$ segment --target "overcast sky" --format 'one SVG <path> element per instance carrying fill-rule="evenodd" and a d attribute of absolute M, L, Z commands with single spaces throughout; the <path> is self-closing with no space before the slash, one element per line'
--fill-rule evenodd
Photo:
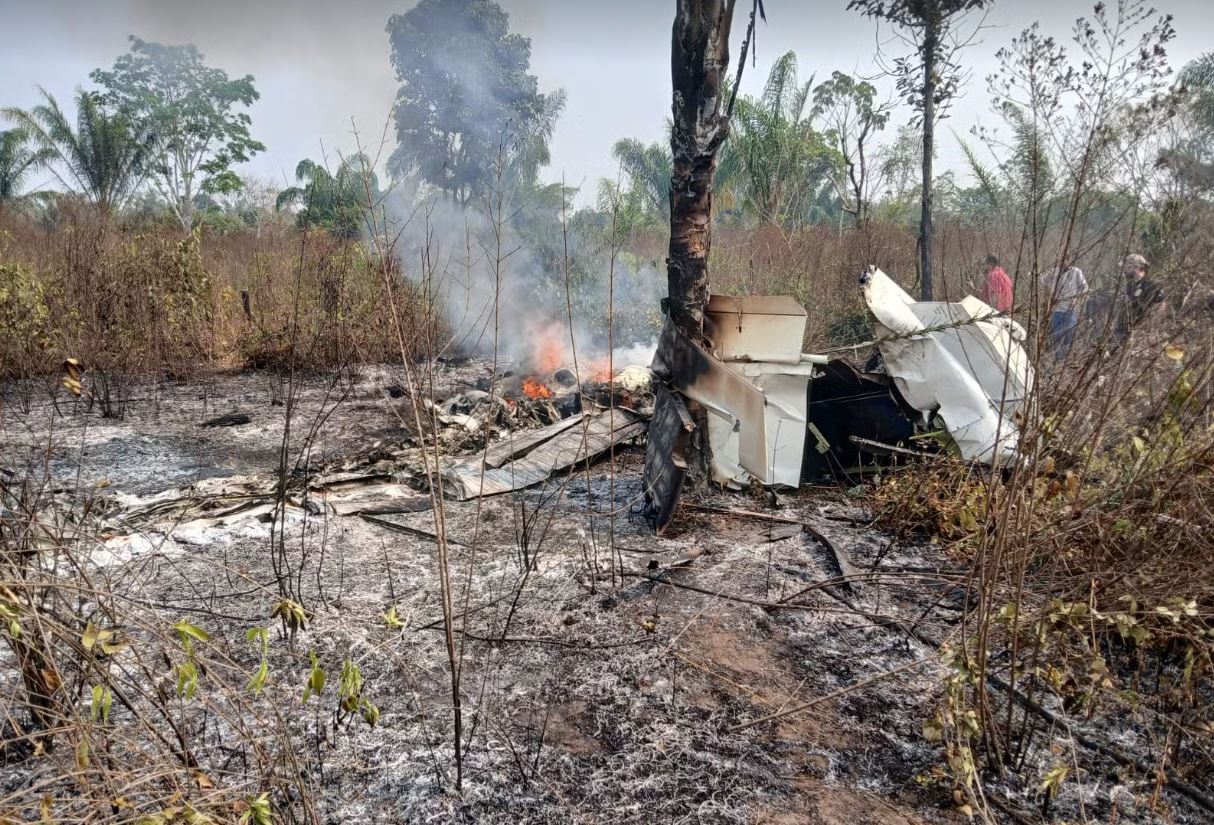
<path fill-rule="evenodd" d="M 284 184 L 299 159 L 352 150 L 354 125 L 366 144 L 378 147 L 396 90 L 385 29 L 388 16 L 411 8 L 414 0 L 0 0 L 0 106 L 33 104 L 39 84 L 65 102 L 93 68 L 110 65 L 127 47 L 128 34 L 169 43 L 194 42 L 209 62 L 235 75 L 253 74 L 261 97 L 252 109 L 254 133 L 268 149 L 242 170 Z M 569 101 L 552 143 L 553 162 L 543 177 L 580 185 L 592 195 L 598 177 L 617 175 L 609 147 L 620 136 L 660 140 L 670 109 L 670 32 L 674 3 L 651 0 L 584 2 L 577 0 L 503 0 L 513 30 L 532 38 L 532 69 L 544 91 L 565 88 Z M 758 66 L 746 68 L 744 91 L 759 89 L 773 60 L 790 49 L 798 54 L 802 78 L 825 78 L 835 69 L 872 76 L 877 70 L 873 57 L 879 33 L 875 23 L 846 10 L 847 0 L 766 0 L 768 23 L 758 31 Z M 973 78 L 941 134 L 940 157 L 946 167 L 960 161 L 953 132 L 963 135 L 990 111 L 985 78 L 995 67 L 994 52 L 1036 19 L 1045 31 L 1069 43 L 1071 23 L 1093 5 L 1082 0 L 1000 0 L 989 14 L 979 41 L 965 55 Z M 1158 0 L 1157 7 L 1175 16 L 1178 35 L 1168 50 L 1175 68 L 1214 45 L 1214 0 Z M 732 47 L 736 55 L 746 19 L 740 14 Z"/>

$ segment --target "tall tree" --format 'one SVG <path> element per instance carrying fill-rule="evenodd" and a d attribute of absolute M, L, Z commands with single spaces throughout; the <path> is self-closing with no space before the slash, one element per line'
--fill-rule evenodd
<path fill-rule="evenodd" d="M 22 128 L 15 128 L 8 130 L 0 131 L 0 205 L 10 205 L 17 204 L 25 200 L 28 194 L 23 192 L 27 178 L 34 171 L 48 164 L 54 158 L 54 151 L 48 147 L 36 145 L 28 129 Z"/>
<path fill-rule="evenodd" d="M 680 387 L 702 367 L 687 349 L 679 345 L 675 332 L 695 343 L 704 343 L 704 315 L 709 296 L 708 258 L 710 253 L 714 182 L 719 152 L 729 133 L 729 120 L 736 98 L 727 79 L 730 34 L 736 0 L 677 0 L 672 33 L 672 118 L 670 138 L 673 159 L 670 190 L 670 236 L 667 261 L 668 294 L 662 305 L 667 319 L 655 361 L 658 376 Z M 655 385 L 656 403 L 650 426 L 644 466 L 644 497 L 658 532 L 665 528 L 674 513 L 686 473 L 705 475 L 712 452 L 707 439 L 707 411 L 662 383 Z M 754 25 L 755 14 L 762 12 L 761 0 L 754 0 L 751 22 L 732 89 L 737 89 Z"/>
<path fill-rule="evenodd" d="M 1179 87 L 1183 95 L 1182 125 L 1172 145 L 1166 147 L 1159 153 L 1158 166 L 1168 170 L 1183 187 L 1192 191 L 1207 193 L 1214 189 L 1214 52 L 1207 52 L 1185 65 L 1179 75 Z"/>
<path fill-rule="evenodd" d="M 1214 131 L 1214 52 L 1206 52 L 1184 66 L 1179 77 L 1180 84 L 1189 91 L 1192 97 L 1191 102 L 1196 114 L 1200 117 L 1202 126 Z"/>
<path fill-rule="evenodd" d="M 753 215 L 762 223 L 796 225 L 812 220 L 815 207 L 828 187 L 829 176 L 838 159 L 813 127 L 807 108 L 812 81 L 799 82 L 796 55 L 791 50 L 775 61 L 760 97 L 739 96 L 730 127 L 730 139 L 723 145 L 717 179 L 718 189 L 731 191 L 737 207 Z"/>
<path fill-rule="evenodd" d="M 849 0 L 848 8 L 872 17 L 885 20 L 897 27 L 912 45 L 912 55 L 895 58 L 894 69 L 899 90 L 905 100 L 915 108 L 923 133 L 920 234 L 919 239 L 921 292 L 923 300 L 931 300 L 933 295 L 932 240 L 932 193 L 935 125 L 958 90 L 963 76 L 955 57 L 963 43 L 954 38 L 961 18 L 969 11 L 988 7 L 994 0 Z"/>
<path fill-rule="evenodd" d="M 661 216 L 664 222 L 668 221 L 670 205 L 670 180 L 671 160 L 669 144 L 653 143 L 647 145 L 633 138 L 622 138 L 613 143 L 612 154 L 628 182 L 630 191 L 635 191 L 644 210 Z"/>
<path fill-rule="evenodd" d="M 359 154 L 344 159 L 334 173 L 330 173 L 324 166 L 308 159 L 301 161 L 296 168 L 296 178 L 302 185 L 285 189 L 278 194 L 275 206 L 278 211 L 290 206 L 297 206 L 296 221 L 298 227 L 319 226 L 340 237 L 354 239 L 359 237 L 379 197 L 378 182 L 370 161 L 365 155 Z"/>
<path fill-rule="evenodd" d="M 90 79 L 106 89 L 105 101 L 116 106 L 157 137 L 151 176 L 185 230 L 192 226 L 197 193 L 224 194 L 239 190 L 241 182 L 232 165 L 245 162 L 266 147 L 250 135 L 251 117 L 243 110 L 259 98 L 251 74 L 232 80 L 225 71 L 204 65 L 202 53 L 193 45 L 169 46 L 132 37 L 130 53 L 119 57 L 110 71 L 94 70 Z"/>
<path fill-rule="evenodd" d="M 703 339 L 704 310 L 709 296 L 708 258 L 710 253 L 714 177 L 718 161 L 718 153 L 729 132 L 729 111 L 722 111 L 723 95 L 728 83 L 729 39 L 736 0 L 676 0 L 676 12 L 672 33 L 672 81 L 673 89 L 671 143 L 673 163 L 670 191 L 670 236 L 667 264 L 668 292 L 666 313 L 682 333 L 697 342 Z"/>
<path fill-rule="evenodd" d="M 530 39 L 510 32 L 508 14 L 492 0 L 422 0 L 408 12 L 390 17 L 387 28 L 392 49 L 391 58 L 400 82 L 395 116 L 398 145 L 388 164 L 394 175 L 414 174 L 462 204 L 493 190 L 500 172 L 508 174 L 512 183 L 534 186 L 539 169 L 549 162 L 548 143 L 566 100 L 563 90 L 541 95 L 536 77 L 530 73 Z"/>
<path fill-rule="evenodd" d="M 813 93 L 813 117 L 822 119 L 826 136 L 842 160 L 840 174 L 835 176 L 835 184 L 844 212 L 851 214 L 858 224 L 863 224 L 867 218 L 872 180 L 872 139 L 888 124 L 891 105 L 877 101 L 875 88 L 871 84 L 836 70 L 830 78 L 817 86 Z"/>
<path fill-rule="evenodd" d="M 76 121 L 74 126 L 55 98 L 40 88 L 43 102 L 29 110 L 8 107 L 3 113 L 29 134 L 60 184 L 66 189 L 80 193 L 106 213 L 121 206 L 142 181 L 153 139 L 124 113 L 115 111 L 105 105 L 98 95 L 82 90 L 76 93 Z"/>

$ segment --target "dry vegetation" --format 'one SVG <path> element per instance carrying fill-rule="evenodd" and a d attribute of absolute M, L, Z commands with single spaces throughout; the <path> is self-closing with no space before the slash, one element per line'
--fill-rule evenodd
<path fill-rule="evenodd" d="M 990 474 L 939 459 L 884 471 L 870 491 L 799 496 L 782 517 L 820 525 L 823 502 L 845 501 L 854 521 L 870 508 L 876 524 L 833 535 L 856 570 L 823 567 L 812 540 L 763 538 L 706 513 L 686 512 L 674 538 L 655 543 L 629 514 L 637 503 L 635 456 L 491 504 L 430 502 L 408 525 L 457 540 L 437 566 L 431 542 L 306 515 L 309 482 L 327 467 L 384 469 L 424 490 L 440 455 L 411 433 L 442 429 L 417 405 L 384 406 L 383 381 L 400 381 L 408 403 L 462 379 L 433 362 L 446 339 L 418 332 L 416 303 L 375 249 L 294 231 L 202 238 L 99 227 L 84 257 L 79 226 L 51 232 L 10 219 L 5 235 L 6 273 L 39 273 L 8 294 L 7 324 L 33 323 L 40 333 L 7 337 L 9 417 L 28 431 L 26 460 L 5 477 L 3 611 L 9 653 L 5 807 L 12 816 L 66 821 L 323 821 L 334 816 L 499 819 L 512 800 L 538 821 L 567 821 L 599 805 L 624 821 L 647 821 L 638 799 L 718 821 L 833 819 L 859 805 L 869 822 L 936 820 L 955 807 L 983 817 L 1200 821 L 1211 775 L 1210 484 L 1210 342 L 1205 304 L 1190 301 L 1114 349 L 1096 327 L 1061 366 L 1043 353 L 1038 415 L 1024 425 L 1025 464 Z M 148 539 L 149 557 L 97 565 L 122 508 L 86 473 L 67 485 L 37 455 L 57 456 L 99 412 L 86 401 L 112 381 L 111 405 L 137 429 L 185 417 L 169 431 L 187 434 L 204 413 L 158 381 L 163 374 L 211 385 L 215 371 L 238 365 L 268 368 L 273 427 L 258 438 L 271 519 L 268 533 L 175 551 L 174 526 L 227 509 L 233 494 L 186 490 L 187 506 L 122 529 Z M 794 293 L 810 307 L 810 342 L 822 346 L 856 341 L 855 261 L 876 260 L 893 270 L 914 258 L 913 237 L 895 226 L 856 232 L 722 232 L 715 276 L 727 289 Z M 986 232 L 960 226 L 941 250 L 941 285 L 955 295 Z M 41 401 L 62 358 L 81 352 L 96 358 L 81 401 L 54 390 L 60 413 Z M 636 586 L 646 554 L 672 555 L 690 547 L 704 554 L 695 571 Z M 455 785 L 449 672 L 461 672 L 463 799 L 445 793 Z M 143 287 L 70 302 L 103 272 L 135 272 Z M 633 762 L 655 747 L 678 753 L 679 772 Z M 874 762 L 859 755 L 891 746 L 879 720 L 896 719 L 897 752 Z M 766 507 L 703 491 L 691 500 L 733 509 Z M 712 777 L 725 757 L 744 771 L 727 787 Z M 415 355 L 380 379 L 355 364 L 400 360 Z M 409 794 L 389 804 L 381 760 Z M 1026 327 L 1043 329 L 1030 295 L 1020 295 Z M 784 758 L 798 765 L 791 787 L 770 772 Z M 1169 295 L 1191 291 L 1181 265 L 1168 281 Z M 645 261 L 657 242 L 638 237 L 628 254 Z M 214 403 L 253 396 L 213 386 Z M 774 724 L 755 721 L 809 704 Z M 305 385 L 291 369 L 319 370 Z M 252 324 L 238 296 L 249 289 Z M 859 785 L 882 791 L 846 799 Z M 659 721 L 675 706 L 677 725 Z"/>
<path fill-rule="evenodd" d="M 1016 285 L 1014 316 L 1027 330 L 1038 382 L 1020 427 L 1020 463 L 992 468 L 961 465 L 946 449 L 864 474 L 864 484 L 799 490 L 782 502 L 767 491 L 689 490 L 670 534 L 657 540 L 640 517 L 640 452 L 632 445 L 526 491 L 461 502 L 444 499 L 439 473 L 452 458 L 521 435 L 501 416 L 478 432 L 452 427 L 433 403 L 500 379 L 516 329 L 493 328 L 475 359 L 464 359 L 436 296 L 462 262 L 397 246 L 376 187 L 349 171 L 342 184 L 376 194 L 359 239 L 272 222 L 255 230 L 183 232 L 62 202 L 44 221 L 0 212 L 0 701 L 0 821 L 149 823 L 389 821 L 680 822 L 1204 822 L 1214 815 L 1214 341 L 1207 273 L 1214 229 L 1207 191 L 1178 183 L 1143 136 L 1167 103 L 1149 50 L 1106 107 L 1042 152 L 1040 132 L 1022 133 L 985 210 L 952 208 L 938 218 L 933 250 L 937 299 L 964 296 L 985 253 L 998 250 Z M 872 263 L 909 284 L 919 258 L 915 234 L 894 206 L 844 226 L 761 219 L 715 229 L 711 279 L 716 292 L 792 294 L 809 309 L 806 348 L 866 358 L 869 329 L 855 276 Z M 499 289 L 518 247 L 535 246 L 522 295 L 570 327 L 619 319 L 628 343 L 644 343 L 654 307 L 616 300 L 616 285 L 660 269 L 668 237 L 649 220 L 620 233 L 620 199 L 579 224 L 547 203 L 547 224 L 504 202 L 499 188 L 466 241 L 465 276 L 476 262 Z M 1110 312 L 1091 315 L 1066 359 L 1055 359 L 1040 274 L 1077 262 Z M 1117 334 L 1122 258 L 1141 249 L 1169 304 L 1122 339 Z M 372 518 L 330 507 L 357 481 L 401 508 Z M 248 429 L 201 429 L 212 414 L 252 411 Z M 539 222 L 522 242 L 506 214 Z M 83 363 L 81 380 L 59 373 L 71 357 Z"/>
<path fill-rule="evenodd" d="M 255 234 L 249 231 L 217 235 L 201 229 L 189 236 L 163 226 L 131 227 L 100 219 L 87 208 L 68 210 L 49 227 L 17 215 L 0 215 L 0 258 L 3 268 L 0 296 L 0 373 L 11 379 L 53 373 L 66 357 L 78 357 L 97 373 L 120 376 L 158 374 L 186 378 L 218 370 L 247 367 L 334 368 L 357 362 L 374 363 L 398 357 L 397 346 L 381 333 L 392 324 L 383 295 L 383 274 L 362 243 L 334 238 L 322 230 L 305 233 L 279 225 Z M 415 301 L 403 300 L 404 311 L 413 313 Z"/>

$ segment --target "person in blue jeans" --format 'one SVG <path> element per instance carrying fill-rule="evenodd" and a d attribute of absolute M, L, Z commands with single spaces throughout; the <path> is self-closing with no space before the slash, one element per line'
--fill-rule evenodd
<path fill-rule="evenodd" d="M 1073 345 L 1078 324 L 1078 311 L 1080 303 L 1088 291 L 1088 284 L 1081 269 L 1074 266 L 1068 266 L 1055 275 L 1052 280 L 1043 285 L 1051 307 L 1050 322 L 1050 337 L 1055 359 L 1060 362 L 1065 359 Z"/>

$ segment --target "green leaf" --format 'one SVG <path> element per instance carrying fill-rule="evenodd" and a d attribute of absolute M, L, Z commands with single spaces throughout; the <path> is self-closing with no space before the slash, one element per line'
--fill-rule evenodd
<path fill-rule="evenodd" d="M 325 672 L 319 665 L 318 659 L 314 651 L 310 651 L 311 665 L 311 669 L 305 685 L 302 702 L 306 704 L 309 698 L 314 694 L 318 695 L 323 692 L 325 686 L 326 680 Z"/>
<path fill-rule="evenodd" d="M 397 607 L 393 604 L 386 613 L 381 615 L 387 627 L 394 629 L 400 629 L 404 627 L 404 624 L 398 616 Z"/>
<path fill-rule="evenodd" d="M 257 641 L 263 656 L 268 652 L 269 640 L 269 636 L 268 629 L 264 627 L 255 627 L 249 629 L 246 634 L 247 640 L 251 642 Z"/>
<path fill-rule="evenodd" d="M 248 682 L 247 688 L 257 696 L 264 690 L 268 677 L 268 664 L 266 660 L 262 659 L 257 670 Z"/>
<path fill-rule="evenodd" d="M 104 723 L 108 721 L 109 714 L 112 703 L 113 695 L 111 690 L 101 685 L 94 685 L 91 690 L 91 697 L 92 699 L 90 709 L 92 721 L 99 720 Z"/>
<path fill-rule="evenodd" d="M 1069 767 L 1065 765 L 1059 765 L 1050 769 L 1045 775 L 1040 785 L 1040 790 L 1046 792 L 1050 799 L 1055 798 L 1061 786 L 1069 774 Z"/>
<path fill-rule="evenodd" d="M 210 635 L 200 628 L 188 622 L 181 620 L 174 625 L 173 627 L 181 637 L 183 641 L 188 638 L 204 642 L 210 639 Z"/>
<path fill-rule="evenodd" d="M 272 825 L 272 810 L 268 793 L 263 793 L 254 798 L 250 798 L 247 802 L 248 807 L 239 819 L 240 825 Z"/>
<path fill-rule="evenodd" d="M 192 661 L 188 661 L 175 666 L 177 677 L 177 696 L 188 700 L 194 697 L 198 686 L 199 674 L 196 664 Z"/>
<path fill-rule="evenodd" d="M 380 719 L 380 712 L 379 708 L 368 700 L 363 699 L 360 705 L 360 712 L 363 719 L 370 727 L 374 728 L 378 723 Z"/>

